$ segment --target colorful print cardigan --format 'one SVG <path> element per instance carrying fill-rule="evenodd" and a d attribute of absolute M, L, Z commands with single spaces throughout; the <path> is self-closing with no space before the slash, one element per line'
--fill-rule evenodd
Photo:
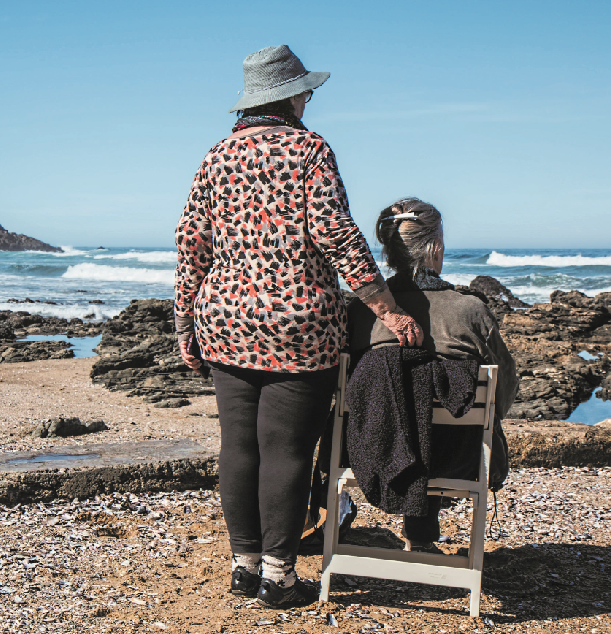
<path fill-rule="evenodd" d="M 282 372 L 312 371 L 336 366 L 340 350 L 346 346 L 346 308 L 339 288 L 338 271 L 363 300 L 387 288 L 366 242 L 350 215 L 347 198 L 333 152 L 321 136 L 307 131 L 285 129 L 278 131 L 222 140 L 209 151 L 196 175 L 176 233 L 178 256 L 175 283 L 175 311 L 179 338 L 194 327 L 205 359 L 228 365 Z"/>

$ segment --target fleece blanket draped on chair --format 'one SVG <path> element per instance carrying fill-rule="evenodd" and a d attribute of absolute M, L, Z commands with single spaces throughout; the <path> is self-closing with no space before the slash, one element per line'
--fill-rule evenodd
<path fill-rule="evenodd" d="M 469 411 L 476 398 L 479 365 L 477 361 L 438 359 L 425 350 L 387 346 L 367 351 L 360 360 L 347 386 L 346 399 L 349 409 L 346 437 L 350 465 L 360 487 L 369 503 L 391 514 L 403 514 L 418 517 L 428 514 L 427 485 L 431 476 L 433 403 L 434 397 L 457 419 Z M 464 438 L 475 453 L 480 447 L 476 440 Z M 456 448 L 448 447 L 446 442 L 445 451 L 455 453 Z M 472 430 L 477 434 L 481 435 L 481 430 Z M 469 456 L 461 456 L 466 461 Z"/>

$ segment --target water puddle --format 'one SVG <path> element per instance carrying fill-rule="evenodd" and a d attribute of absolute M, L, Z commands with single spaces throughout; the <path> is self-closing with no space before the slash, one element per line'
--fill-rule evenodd
<path fill-rule="evenodd" d="M 593 392 L 589 400 L 580 404 L 566 420 L 568 422 L 573 422 L 584 423 L 589 425 L 593 425 L 611 417 L 611 400 L 604 400 L 595 396 L 603 388 L 596 388 Z"/>
<path fill-rule="evenodd" d="M 92 337 L 68 337 L 64 334 L 57 335 L 30 335 L 18 341 L 65 341 L 69 343 L 74 353 L 74 358 L 86 358 L 96 356 L 93 348 L 97 347 L 101 341 L 102 334 Z"/>
<path fill-rule="evenodd" d="M 81 455 L 65 454 L 50 453 L 48 454 L 41 454 L 26 458 L 17 458 L 6 461 L 6 464 L 29 464 L 42 463 L 56 461 L 73 461 L 89 459 L 99 458 L 101 454 L 79 454 Z"/>
<path fill-rule="evenodd" d="M 602 353 L 597 353 L 594 355 L 584 350 L 584 351 L 579 352 L 578 355 L 579 356 L 586 361 L 599 360 Z"/>

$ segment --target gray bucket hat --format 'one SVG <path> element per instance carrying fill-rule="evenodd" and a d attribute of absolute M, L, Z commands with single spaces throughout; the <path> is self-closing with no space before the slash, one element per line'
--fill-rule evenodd
<path fill-rule="evenodd" d="M 330 76 L 330 72 L 313 72 L 307 71 L 300 60 L 290 49 L 287 45 L 281 45 L 264 48 L 249 55 L 243 62 L 244 88 L 242 96 L 229 112 L 249 108 L 284 99 L 316 88 L 323 84 Z"/>

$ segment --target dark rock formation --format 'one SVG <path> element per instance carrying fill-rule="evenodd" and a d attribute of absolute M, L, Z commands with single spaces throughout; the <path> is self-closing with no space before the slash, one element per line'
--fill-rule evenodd
<path fill-rule="evenodd" d="M 601 382 L 601 388 L 599 392 L 597 392 L 596 397 L 605 400 L 611 400 L 611 373 Z"/>
<path fill-rule="evenodd" d="M 460 287 L 456 290 L 480 297 L 498 318 L 504 338 L 516 360 L 522 386 L 509 416 L 513 418 L 544 419 L 565 419 L 577 405 L 591 396 L 593 389 L 603 381 L 611 368 L 611 317 L 607 293 L 592 299 L 580 293 L 554 293 L 550 304 L 538 304 L 527 308 L 503 286 L 491 278 L 481 276 L 469 287 Z M 190 371 L 181 361 L 175 339 L 171 301 L 135 300 L 118 316 L 104 325 L 102 342 L 97 350 L 103 355 L 95 364 L 91 374 L 94 382 L 102 383 L 110 389 L 127 391 L 131 395 L 143 396 L 147 402 L 159 403 L 161 407 L 175 406 L 190 396 L 213 393 L 212 384 Z M 577 355 L 583 349 L 605 353 L 587 362 Z M 347 302 L 353 298 L 351 293 L 343 293 Z"/>
<path fill-rule="evenodd" d="M 42 422 L 32 431 L 32 436 L 42 438 L 78 436 L 97 432 L 109 429 L 102 420 L 96 420 L 86 423 L 82 423 L 79 418 L 74 417 L 70 418 L 56 417 Z"/>
<path fill-rule="evenodd" d="M 0 251 L 24 251 L 28 250 L 33 251 L 58 252 L 62 252 L 61 248 L 55 247 L 36 239 L 24 235 L 9 232 L 0 225 Z"/>
<path fill-rule="evenodd" d="M 74 353 L 70 348 L 70 344 L 63 341 L 50 341 L 30 342 L 16 341 L 10 342 L 0 341 L 0 363 L 12 363 L 27 362 L 51 359 L 68 359 L 74 357 Z"/>
<path fill-rule="evenodd" d="M 0 320 L 0 341 L 11 341 L 15 340 L 16 336 L 15 335 L 14 330 L 11 324 Z"/>
<path fill-rule="evenodd" d="M 469 289 L 481 293 L 490 299 L 494 299 L 508 304 L 510 308 L 528 308 L 530 305 L 515 297 L 510 290 L 493 277 L 489 276 L 477 276 L 469 285 Z"/>
<path fill-rule="evenodd" d="M 481 275 L 472 281 L 469 287 L 459 286 L 455 289 L 461 293 L 477 295 L 497 317 L 504 338 L 515 359 L 521 379 L 520 390 L 508 417 L 513 418 L 565 420 L 580 403 L 589 399 L 594 388 L 600 384 L 611 369 L 609 354 L 611 350 L 611 293 L 603 293 L 592 299 L 577 291 L 566 292 L 556 291 L 550 296 L 550 303 L 539 303 L 531 307 L 513 296 L 509 290 L 493 278 Z M 600 354 L 594 360 L 586 361 L 577 355 L 584 350 Z"/>
<path fill-rule="evenodd" d="M 185 366 L 180 356 L 174 331 L 173 304 L 171 300 L 153 300 L 133 300 L 121 314 L 104 324 L 102 340 L 97 350 L 101 357 L 93 366 L 91 376 L 95 383 L 101 383 L 111 390 L 127 391 L 130 396 L 143 396 L 147 402 L 160 403 L 160 407 L 176 407 L 190 404 L 187 397 L 215 393 L 210 379 L 205 380 Z"/>
<path fill-rule="evenodd" d="M 453 289 L 464 295 L 473 295 L 485 303 L 500 323 L 505 315 L 513 312 L 515 308 L 528 308 L 530 305 L 513 296 L 510 290 L 492 277 L 485 275 L 479 275 L 467 286 L 455 285 Z"/>
<path fill-rule="evenodd" d="M 511 468 L 532 467 L 541 467 L 550 468 L 564 466 L 597 467 L 611 465 L 611 427 L 604 425 L 591 426 L 566 423 L 561 423 L 520 425 L 506 421 L 504 426 L 508 442 Z"/>
<path fill-rule="evenodd" d="M 25 311 L 6 311 L 0 311 L 0 363 L 9 363 L 71 358 L 74 356 L 69 343 L 62 341 L 19 341 L 18 338 L 24 338 L 29 335 L 48 335 L 65 334 L 69 337 L 89 337 L 98 335 L 101 331 L 102 323 L 85 323 L 76 317 L 69 321 L 58 317 L 45 317 L 38 315 L 33 315 Z"/>
<path fill-rule="evenodd" d="M 608 355 L 611 350 L 611 315 L 605 293 L 592 299 L 577 291 L 566 292 L 556 291 L 551 295 L 549 304 L 536 304 L 531 308 L 506 314 L 501 323 L 501 330 L 516 361 L 521 378 L 520 390 L 515 403 L 509 413 L 509 417 L 519 418 L 566 419 L 577 405 L 590 397 L 594 388 L 602 382 L 611 368 L 611 363 Z M 587 361 L 577 355 L 585 349 L 599 354 L 595 359 Z"/>
<path fill-rule="evenodd" d="M 99 335 L 102 330 L 102 323 L 98 322 L 92 323 L 87 323 L 77 317 L 67 320 L 63 318 L 50 316 L 46 317 L 30 313 L 26 311 L 13 311 L 5 310 L 0 312 L 0 340 L 11 339 L 3 334 L 5 328 L 8 333 L 10 329 L 18 339 L 30 335 L 48 335 L 65 334 L 70 337 L 89 337 Z"/>
<path fill-rule="evenodd" d="M 463 294 L 476 296 L 485 303 L 500 323 L 505 315 L 511 313 L 516 309 L 527 308 L 531 306 L 523 302 L 514 296 L 509 289 L 508 289 L 494 278 L 489 276 L 477 276 L 468 286 L 456 285 L 455 290 Z"/>

